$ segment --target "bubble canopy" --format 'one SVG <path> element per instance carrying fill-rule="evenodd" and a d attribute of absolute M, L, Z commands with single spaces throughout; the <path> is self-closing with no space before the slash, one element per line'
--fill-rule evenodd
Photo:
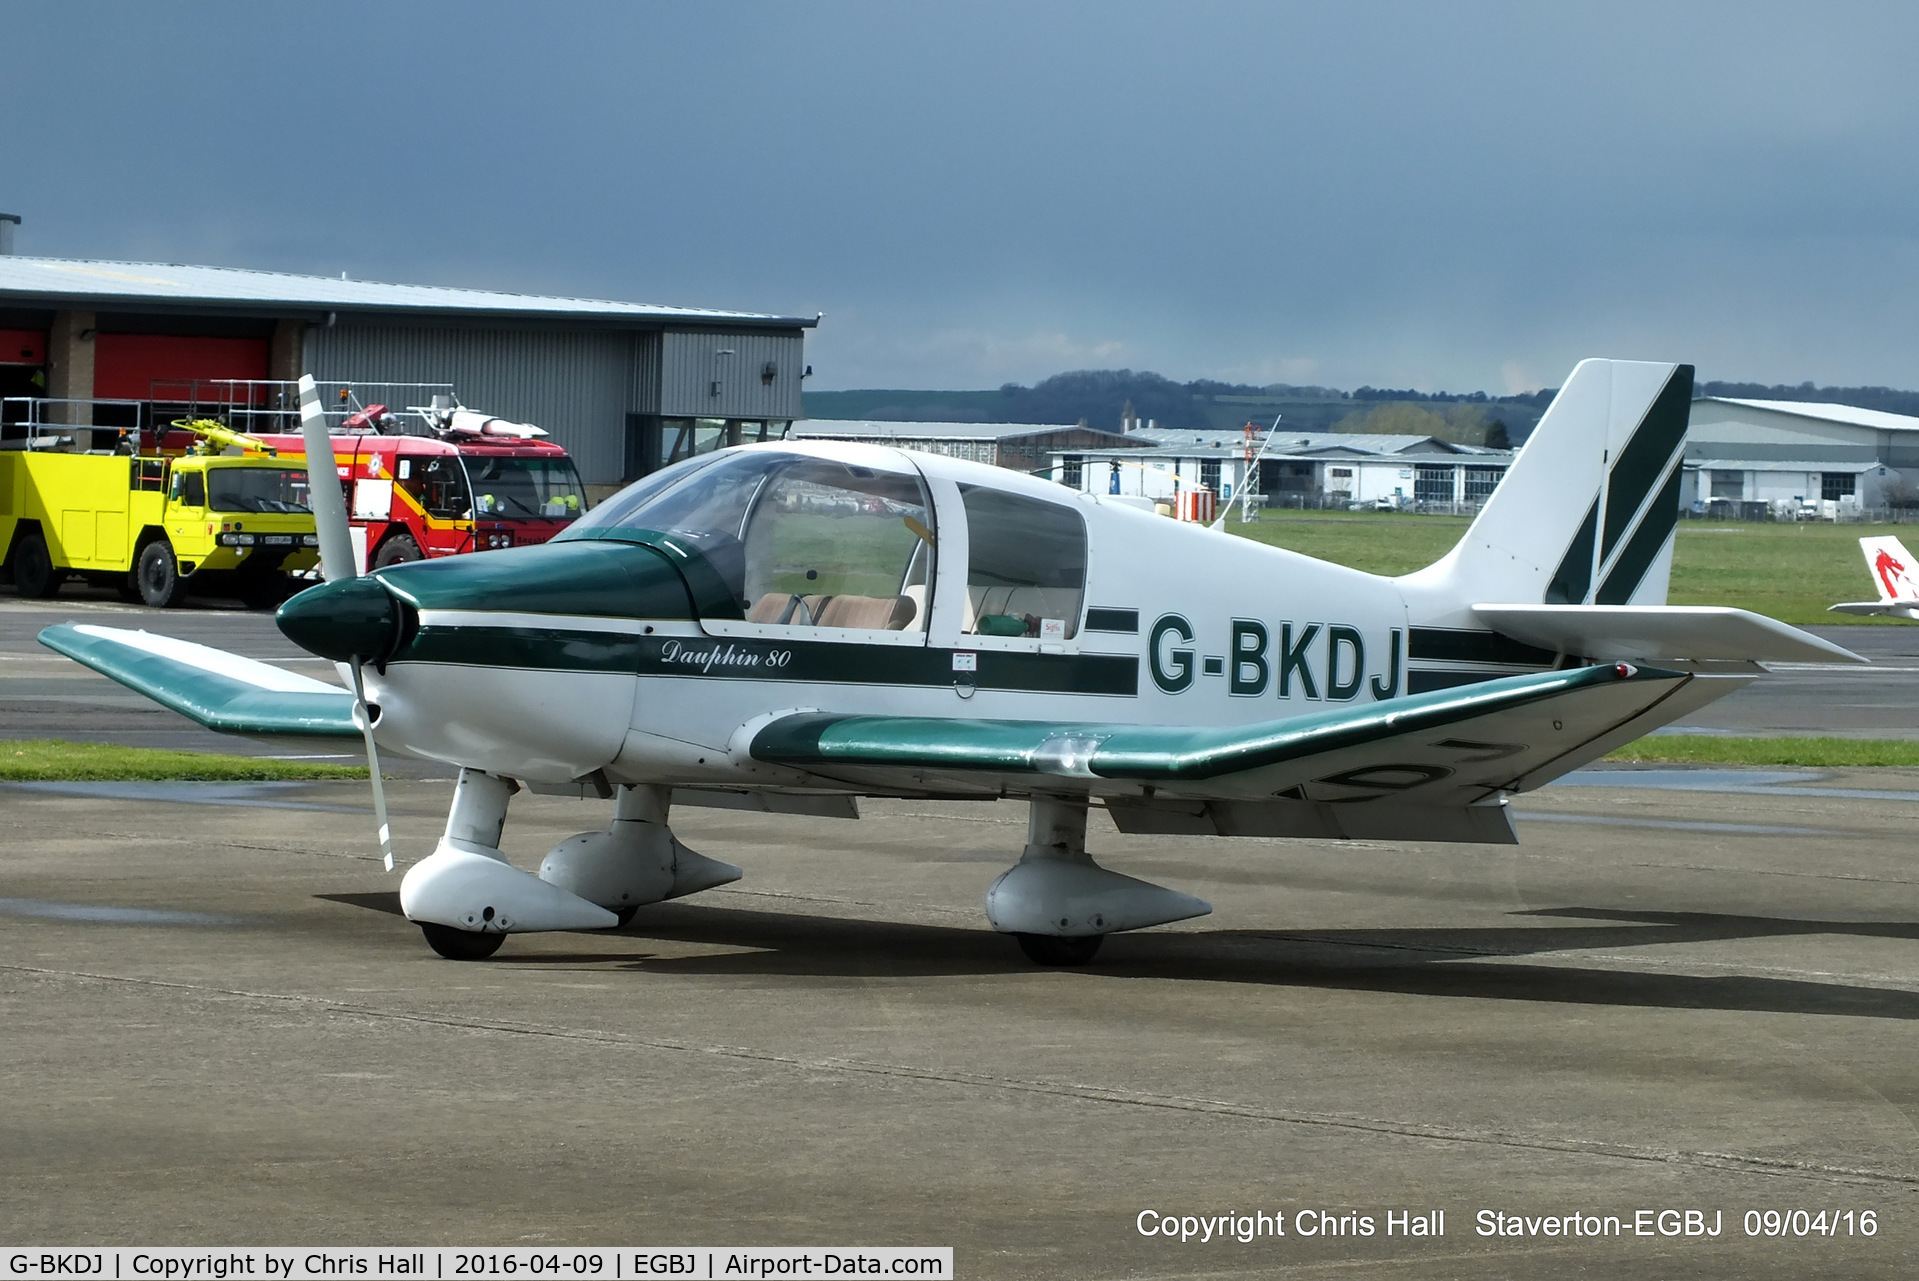
<path fill-rule="evenodd" d="M 789 450 L 748 447 L 690 459 L 636 483 L 589 512 L 560 536 L 565 541 L 659 533 L 698 555 L 723 584 L 743 619 L 774 625 L 924 631 L 936 540 L 934 515 L 922 479 L 909 465 L 885 466 L 872 459 L 854 462 Z"/>

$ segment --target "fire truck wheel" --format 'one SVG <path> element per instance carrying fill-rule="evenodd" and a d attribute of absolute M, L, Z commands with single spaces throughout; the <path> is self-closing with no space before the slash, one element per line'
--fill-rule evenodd
<path fill-rule="evenodd" d="M 170 608 L 179 604 L 186 595 L 186 581 L 179 575 L 175 558 L 169 543 L 163 539 L 157 539 L 146 546 L 139 556 L 136 573 L 141 598 L 147 605 L 157 608 Z"/>
<path fill-rule="evenodd" d="M 410 535 L 400 534 L 387 540 L 377 552 L 373 562 L 373 568 L 382 568 L 392 565 L 424 559 L 416 541 Z"/>
<path fill-rule="evenodd" d="M 21 537 L 15 547 L 13 557 L 13 579 L 18 592 L 22 597 L 48 599 L 55 594 L 66 577 L 65 571 L 54 569 L 44 538 L 38 532 L 28 532 Z"/>

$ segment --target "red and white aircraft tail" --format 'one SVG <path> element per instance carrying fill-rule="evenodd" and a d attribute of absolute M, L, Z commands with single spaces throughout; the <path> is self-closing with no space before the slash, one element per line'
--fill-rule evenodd
<path fill-rule="evenodd" d="M 1919 620 L 1919 564 L 1897 537 L 1862 537 L 1860 543 L 1870 574 L 1881 598 L 1875 602 L 1852 602 L 1835 604 L 1829 608 L 1833 611 L 1865 615 L 1884 615 Z"/>

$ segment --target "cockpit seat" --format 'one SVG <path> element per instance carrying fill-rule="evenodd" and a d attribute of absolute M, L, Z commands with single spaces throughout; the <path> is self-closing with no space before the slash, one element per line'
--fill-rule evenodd
<path fill-rule="evenodd" d="M 911 595 L 884 597 L 853 595 L 808 595 L 804 597 L 787 593 L 770 592 L 761 596 L 746 616 L 749 622 L 784 625 L 883 630 L 902 630 L 911 624 L 921 611 L 918 601 Z"/>
<path fill-rule="evenodd" d="M 760 597 L 746 616 L 748 622 L 761 623 L 785 624 L 796 621 L 793 617 L 801 603 L 801 597 L 790 593 L 768 592 Z"/>
<path fill-rule="evenodd" d="M 818 625 L 823 627 L 883 630 L 901 630 L 917 614 L 917 606 L 911 597 L 903 595 L 886 597 L 839 595 L 828 598 L 818 614 Z"/>

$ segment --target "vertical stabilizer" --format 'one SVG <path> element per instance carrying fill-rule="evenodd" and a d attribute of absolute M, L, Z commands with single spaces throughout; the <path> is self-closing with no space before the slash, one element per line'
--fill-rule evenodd
<path fill-rule="evenodd" d="M 1860 538 L 1860 544 L 1873 580 L 1882 602 L 1898 602 L 1904 604 L 1919 604 L 1919 572 L 1912 557 L 1896 536 Z"/>
<path fill-rule="evenodd" d="M 1665 603 L 1678 512 L 1681 466 L 1692 393 L 1693 369 L 1690 365 L 1590 359 L 1577 366 L 1518 455 L 1505 478 L 1460 542 L 1440 562 L 1400 580 L 1416 613 L 1447 612 L 1475 603 L 1640 605 Z"/>

